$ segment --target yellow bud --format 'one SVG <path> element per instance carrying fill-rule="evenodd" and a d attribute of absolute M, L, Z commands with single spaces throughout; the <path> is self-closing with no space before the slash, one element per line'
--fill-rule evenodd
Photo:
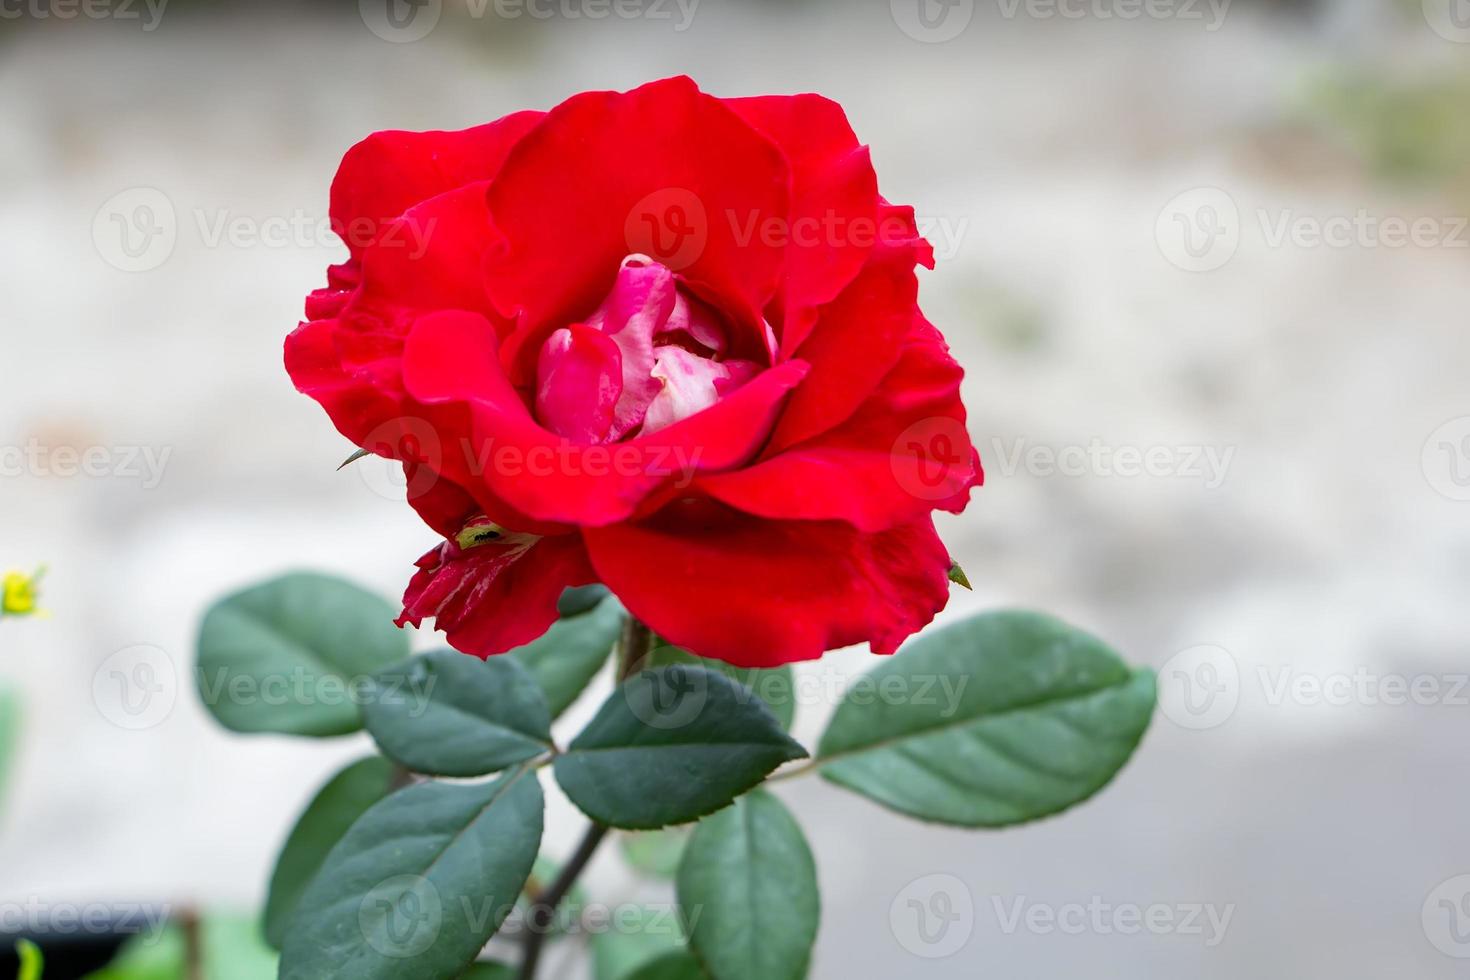
<path fill-rule="evenodd" d="M 18 571 L 9 571 L 0 582 L 0 615 L 31 615 L 37 613 L 37 587 L 42 575 L 43 570 L 39 570 L 33 575 L 27 575 Z"/>

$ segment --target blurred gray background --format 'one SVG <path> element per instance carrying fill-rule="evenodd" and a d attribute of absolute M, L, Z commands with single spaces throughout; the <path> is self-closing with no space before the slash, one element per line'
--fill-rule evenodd
<path fill-rule="evenodd" d="M 276 850 L 313 789 L 367 743 L 227 736 L 201 710 L 187 674 L 200 612 L 222 592 L 287 568 L 322 567 L 395 596 L 430 539 L 384 467 L 334 470 L 350 449 L 281 369 L 281 340 L 341 249 L 325 230 L 328 183 L 345 148 L 374 129 L 463 127 L 593 88 L 621 88 L 683 72 L 718 96 L 818 91 L 842 102 L 874 158 L 885 197 L 914 205 L 940 257 L 920 296 L 967 370 L 966 395 L 988 485 L 940 530 L 975 584 L 945 615 L 1015 604 L 1056 612 L 1161 671 L 1162 708 L 1136 759 L 1102 795 L 1063 817 L 1001 833 L 965 833 L 912 823 L 818 780 L 782 784 L 816 851 L 825 906 L 813 977 L 1451 978 L 1470 970 L 1470 649 L 1465 612 L 1470 583 L 1470 2 L 1360 0 L 1315 6 L 1196 0 L 847 0 L 829 2 L 432 0 L 395 28 L 378 2 L 338 6 L 6 0 L 0 15 L 0 568 L 48 565 L 42 619 L 0 621 L 0 675 L 25 701 L 24 738 L 0 812 L 0 903 L 140 902 L 254 910 Z M 142 644 L 167 656 L 161 696 L 141 725 L 104 681 L 108 659 Z M 807 667 L 797 734 L 815 739 L 841 677 L 867 668 L 869 655 L 851 650 Z M 593 865 L 589 888 L 609 904 L 668 895 L 627 875 L 610 849 Z M 554 794 L 547 848 L 564 854 L 581 828 L 571 806 Z M 577 977 L 567 945 L 550 962 Z"/>

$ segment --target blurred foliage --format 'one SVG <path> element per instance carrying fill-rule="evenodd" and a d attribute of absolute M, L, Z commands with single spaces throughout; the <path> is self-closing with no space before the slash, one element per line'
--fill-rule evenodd
<path fill-rule="evenodd" d="M 1431 78 L 1400 79 L 1375 70 L 1358 68 L 1318 78 L 1307 89 L 1307 110 L 1344 136 L 1369 169 L 1377 175 L 1394 181 L 1466 183 L 1470 176 L 1470 114 L 1465 110 L 1470 101 L 1470 74 L 1463 73 Z"/>
<path fill-rule="evenodd" d="M 4 803 L 6 786 L 12 761 L 19 738 L 20 718 L 21 710 L 19 700 L 13 691 L 0 687 L 0 804 Z"/>
<path fill-rule="evenodd" d="M 270 980 L 276 976 L 277 955 L 263 942 L 256 917 L 210 915 L 196 922 L 200 973 L 208 980 Z M 190 974 L 190 941 L 184 925 L 175 923 L 156 934 L 150 933 L 137 936 L 124 945 L 110 965 L 90 976 L 86 980 L 185 980 Z"/>
<path fill-rule="evenodd" d="M 32 942 L 28 940 L 20 940 L 16 945 L 16 951 L 20 961 L 20 966 L 17 976 L 17 980 L 41 980 L 43 973 L 43 958 L 40 949 Z"/>

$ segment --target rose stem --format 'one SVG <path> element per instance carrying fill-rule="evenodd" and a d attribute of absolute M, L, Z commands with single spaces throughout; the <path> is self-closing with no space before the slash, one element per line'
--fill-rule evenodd
<path fill-rule="evenodd" d="M 528 913 L 526 935 L 521 966 L 518 974 L 519 980 L 534 980 L 543 944 L 551 926 L 556 910 L 583 872 L 611 828 L 593 821 L 588 828 L 572 857 L 547 889 L 536 898 Z M 616 682 L 620 684 L 639 670 L 651 651 L 653 636 L 647 626 L 631 616 L 626 621 L 619 646 L 619 663 Z"/>

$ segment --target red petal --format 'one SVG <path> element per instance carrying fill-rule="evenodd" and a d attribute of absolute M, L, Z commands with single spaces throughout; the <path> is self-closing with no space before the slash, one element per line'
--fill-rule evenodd
<path fill-rule="evenodd" d="M 365 307 L 374 310 L 416 310 L 463 309 L 489 314 L 493 312 L 485 291 L 482 267 L 483 256 L 495 238 L 484 196 L 487 184 L 481 181 L 430 198 L 384 224 L 377 240 L 362 253 L 362 291 L 349 305 L 349 310 Z"/>
<path fill-rule="evenodd" d="M 473 488 L 470 478 L 532 519 L 596 527 L 629 518 L 647 498 L 664 488 L 685 489 L 699 472 L 712 472 L 737 467 L 753 458 L 767 438 L 785 395 L 803 379 L 809 366 L 794 360 L 764 372 L 710 408 L 654 433 L 613 445 L 587 446 L 555 435 L 538 424 L 500 370 L 494 335 L 483 318 L 470 314 L 444 313 L 418 319 L 404 350 L 404 376 L 407 389 L 439 431 L 467 434 L 468 461 L 455 459 L 453 466 L 469 465 L 467 476 L 450 467 L 444 472 L 461 485 Z M 445 453 L 445 466 L 464 452 Z"/>
<path fill-rule="evenodd" d="M 726 104 L 756 129 L 772 139 L 784 151 L 792 172 L 792 196 L 784 270 L 782 350 L 791 357 L 815 325 L 817 307 L 832 301 L 859 272 L 876 240 L 879 200 L 877 182 L 867 148 L 860 145 L 840 105 L 816 94 L 773 96 L 728 100 Z"/>
<path fill-rule="evenodd" d="M 917 312 L 917 281 L 912 271 L 912 261 L 887 249 L 876 255 L 836 301 L 821 310 L 816 328 L 800 350 L 800 356 L 813 365 L 810 378 L 793 397 L 772 438 L 766 456 L 821 434 L 849 417 L 869 396 L 897 362 Z"/>
<path fill-rule="evenodd" d="M 374 133 L 347 151 L 332 184 L 330 214 L 334 228 L 355 258 L 378 237 L 383 225 L 422 201 L 473 182 L 487 180 L 498 172 L 508 152 L 545 114 L 538 112 L 519 112 L 491 123 L 458 131 L 385 131 Z"/>
<path fill-rule="evenodd" d="M 970 489 L 983 481 L 978 457 L 965 430 L 966 413 L 959 394 L 963 373 L 935 329 L 921 319 L 911 332 L 900 360 L 869 399 L 849 419 L 836 428 L 745 469 L 701 478 L 699 488 L 745 512 L 771 518 L 846 521 L 863 530 L 875 531 L 920 519 L 935 507 L 958 512 L 967 504 Z"/>
<path fill-rule="evenodd" d="M 690 79 L 680 77 L 650 84 L 626 93 L 594 92 L 577 95 L 551 111 L 512 151 L 489 191 L 490 210 L 505 239 L 502 252 L 487 263 L 491 296 L 503 315 L 521 318 L 520 332 L 505 353 L 518 381 L 529 375 L 530 361 L 551 329 L 585 318 L 608 292 L 624 256 L 645 253 L 721 298 L 726 312 L 751 331 L 759 329 L 761 313 L 777 288 L 783 255 L 779 248 L 743 238 L 738 225 L 746 220 L 782 220 L 787 213 L 790 179 L 782 152 L 717 99 L 701 93 Z"/>
<path fill-rule="evenodd" d="M 765 667 L 818 658 L 826 651 L 868 641 L 876 653 L 891 654 L 907 636 L 924 627 L 947 602 L 949 557 L 928 519 L 875 534 L 864 534 L 841 522 L 769 521 L 746 516 L 709 501 L 671 506 L 652 520 L 583 532 L 594 569 L 628 609 L 664 638 L 695 653 L 745 667 Z"/>
<path fill-rule="evenodd" d="M 518 647 L 542 635 L 558 619 L 557 603 L 564 589 L 596 582 L 580 537 L 572 534 L 535 539 L 527 545 L 519 536 L 505 544 L 488 543 L 463 551 L 450 540 L 422 557 L 404 596 L 404 610 L 397 623 L 419 626 L 424 618 L 434 617 L 436 629 L 445 632 L 448 643 L 457 650 L 483 658 Z"/>

